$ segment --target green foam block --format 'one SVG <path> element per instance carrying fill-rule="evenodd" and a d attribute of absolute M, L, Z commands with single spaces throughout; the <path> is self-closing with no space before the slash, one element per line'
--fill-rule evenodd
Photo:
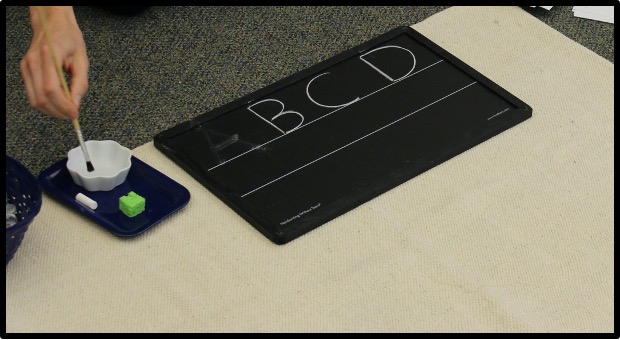
<path fill-rule="evenodd" d="M 139 214 L 145 210 L 145 199 L 132 191 L 125 196 L 120 197 L 119 202 L 119 208 L 125 215 L 129 217 L 133 217 Z"/>

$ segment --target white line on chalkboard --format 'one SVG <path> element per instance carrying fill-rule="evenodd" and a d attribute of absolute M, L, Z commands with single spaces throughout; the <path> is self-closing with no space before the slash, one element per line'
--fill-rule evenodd
<path fill-rule="evenodd" d="M 343 146 L 302 166 L 267 183 L 253 190 L 241 195 L 242 198 L 273 183 L 285 177 L 322 159 L 347 147 L 394 124 L 422 110 L 459 92 L 477 83 L 476 81 L 439 99 L 400 118 L 378 129 Z"/>
<path fill-rule="evenodd" d="M 283 134 L 286 134 L 298 128 L 303 124 L 304 118 L 300 113 L 295 111 L 289 110 L 284 111 L 285 107 L 284 103 L 279 100 L 275 99 L 265 99 L 255 103 L 247 107 L 248 111 L 249 110 L 269 124 L 278 130 Z M 274 116 L 271 120 L 275 120 L 277 118 L 286 114 L 293 113 L 299 115 L 301 118 L 301 122 L 294 128 L 290 130 L 286 131 L 281 129 L 274 124 L 257 113 L 250 108 L 253 106 L 267 101 L 278 102 L 282 107 L 282 111 L 278 114 Z"/>
<path fill-rule="evenodd" d="M 415 72 L 409 75 L 379 89 L 350 103 L 355 103 L 360 101 L 374 94 L 383 90 L 404 80 L 429 68 L 434 66 L 444 60 L 440 60 Z M 235 159 L 253 151 L 262 147 L 287 135 L 288 134 L 283 134 L 251 149 L 227 160 L 223 162 L 208 169 L 207 171 L 210 171 L 231 161 Z M 342 106 L 328 113 L 297 128 L 293 131 L 296 131 L 321 119 L 322 119 L 346 107 L 347 106 Z"/>
<path fill-rule="evenodd" d="M 389 80 L 392 81 L 403 79 L 407 76 L 415 69 L 416 61 L 415 55 L 409 50 L 400 46 L 392 45 L 388 45 L 386 46 L 380 47 L 359 56 L 360 60 L 364 61 L 367 64 L 378 72 Z M 375 66 L 371 63 L 364 59 L 362 58 L 365 56 L 378 50 L 384 49 L 386 48 L 398 48 L 408 52 L 412 57 L 414 62 L 413 66 L 409 72 L 404 76 L 395 80 Z"/>
<path fill-rule="evenodd" d="M 392 83 L 381 88 L 362 97 L 357 100 L 354 101 L 350 103 L 353 103 L 358 102 L 374 94 L 394 85 L 404 80 L 433 66 L 443 61 L 444 60 L 440 60 L 436 62 L 413 73 L 407 76 L 395 81 Z M 300 127 L 301 128 L 311 124 L 330 115 L 339 110 L 347 106 L 343 106 L 324 115 L 316 119 L 311 121 Z"/>
<path fill-rule="evenodd" d="M 505 109 L 493 115 L 486 119 L 489 120 L 506 112 L 510 109 L 509 108 L 505 108 Z"/>
<path fill-rule="evenodd" d="M 315 104 L 319 106 L 330 108 L 337 108 L 347 106 L 359 100 L 360 100 L 360 96 L 351 101 L 347 103 L 338 105 L 327 105 L 321 104 L 317 102 L 310 96 L 309 89 L 312 82 L 318 78 L 324 75 L 330 74 L 330 72 L 326 72 L 324 73 L 319 75 L 315 77 L 311 80 L 308 83 L 306 87 L 306 94 L 309 99 Z"/>

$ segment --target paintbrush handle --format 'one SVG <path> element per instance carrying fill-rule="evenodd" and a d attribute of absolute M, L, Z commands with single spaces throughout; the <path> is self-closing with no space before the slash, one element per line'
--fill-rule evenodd
<path fill-rule="evenodd" d="M 62 69 L 59 61 L 56 56 L 54 45 L 52 43 L 51 38 L 49 34 L 49 30 L 45 13 L 40 6 L 36 6 L 39 18 L 42 24 L 45 38 L 49 47 L 51 56 L 58 75 L 60 79 L 61 83 L 65 96 L 69 100 L 71 100 L 71 97 L 67 82 Z M 77 119 L 72 119 L 72 123 L 75 131 L 80 132 L 81 136 L 81 131 L 79 123 Z"/>
<path fill-rule="evenodd" d="M 72 123 L 75 130 L 76 131 L 80 132 L 81 134 L 81 130 L 80 125 L 78 121 L 78 119 L 72 119 Z"/>
<path fill-rule="evenodd" d="M 84 142 L 82 134 L 80 130 L 75 130 L 77 131 L 77 135 L 79 142 L 79 143 L 84 154 L 85 162 L 86 160 L 87 164 L 91 162 L 89 155 Z"/>
<path fill-rule="evenodd" d="M 71 98 L 70 93 L 61 65 L 56 56 L 54 45 L 52 43 L 51 38 L 49 34 L 49 30 L 47 21 L 46 16 L 43 10 L 40 6 L 35 6 L 37 10 L 39 18 L 42 24 L 45 38 L 49 47 L 51 56 L 55 67 L 60 79 L 65 95 L 69 101 Z"/>
<path fill-rule="evenodd" d="M 64 73 L 56 56 L 55 50 L 48 32 L 49 32 L 47 21 L 45 14 L 40 6 L 36 6 L 39 18 L 42 24 L 45 38 L 49 47 L 51 56 L 58 75 L 60 79 L 61 83 L 65 96 L 69 100 L 71 100 L 70 92 L 65 78 Z M 81 136 L 81 131 L 79 123 L 77 119 L 72 119 L 72 123 L 75 131 L 80 132 Z"/>
<path fill-rule="evenodd" d="M 65 95 L 68 100 L 71 100 L 70 92 L 60 63 L 56 56 L 55 50 L 50 37 L 49 32 L 46 16 L 43 10 L 40 6 L 35 6 L 37 10 L 39 18 L 43 26 L 44 36 L 49 47 L 51 56 L 55 67 L 61 82 L 62 87 Z M 72 119 L 72 123 L 75 131 L 76 131 L 79 143 L 82 149 L 87 164 L 91 162 L 84 142 L 80 126 L 77 117 L 76 119 Z"/>

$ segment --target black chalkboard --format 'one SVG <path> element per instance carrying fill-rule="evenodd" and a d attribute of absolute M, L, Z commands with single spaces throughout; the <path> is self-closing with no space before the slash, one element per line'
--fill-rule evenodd
<path fill-rule="evenodd" d="M 242 98 L 158 134 L 154 139 L 155 146 L 184 169 L 263 234 L 277 244 L 286 243 L 519 123 L 531 117 L 532 108 L 409 27 L 400 27 Z"/>

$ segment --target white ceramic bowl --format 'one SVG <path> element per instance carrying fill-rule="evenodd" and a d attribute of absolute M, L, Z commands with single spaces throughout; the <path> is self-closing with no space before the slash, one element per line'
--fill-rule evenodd
<path fill-rule="evenodd" d="M 68 155 L 67 168 L 74 182 L 89 191 L 108 191 L 123 183 L 126 178 L 131 166 L 131 150 L 111 140 L 98 141 L 90 140 L 84 143 L 95 171 L 88 172 L 86 162 L 83 151 L 79 146 L 69 151 Z"/>

